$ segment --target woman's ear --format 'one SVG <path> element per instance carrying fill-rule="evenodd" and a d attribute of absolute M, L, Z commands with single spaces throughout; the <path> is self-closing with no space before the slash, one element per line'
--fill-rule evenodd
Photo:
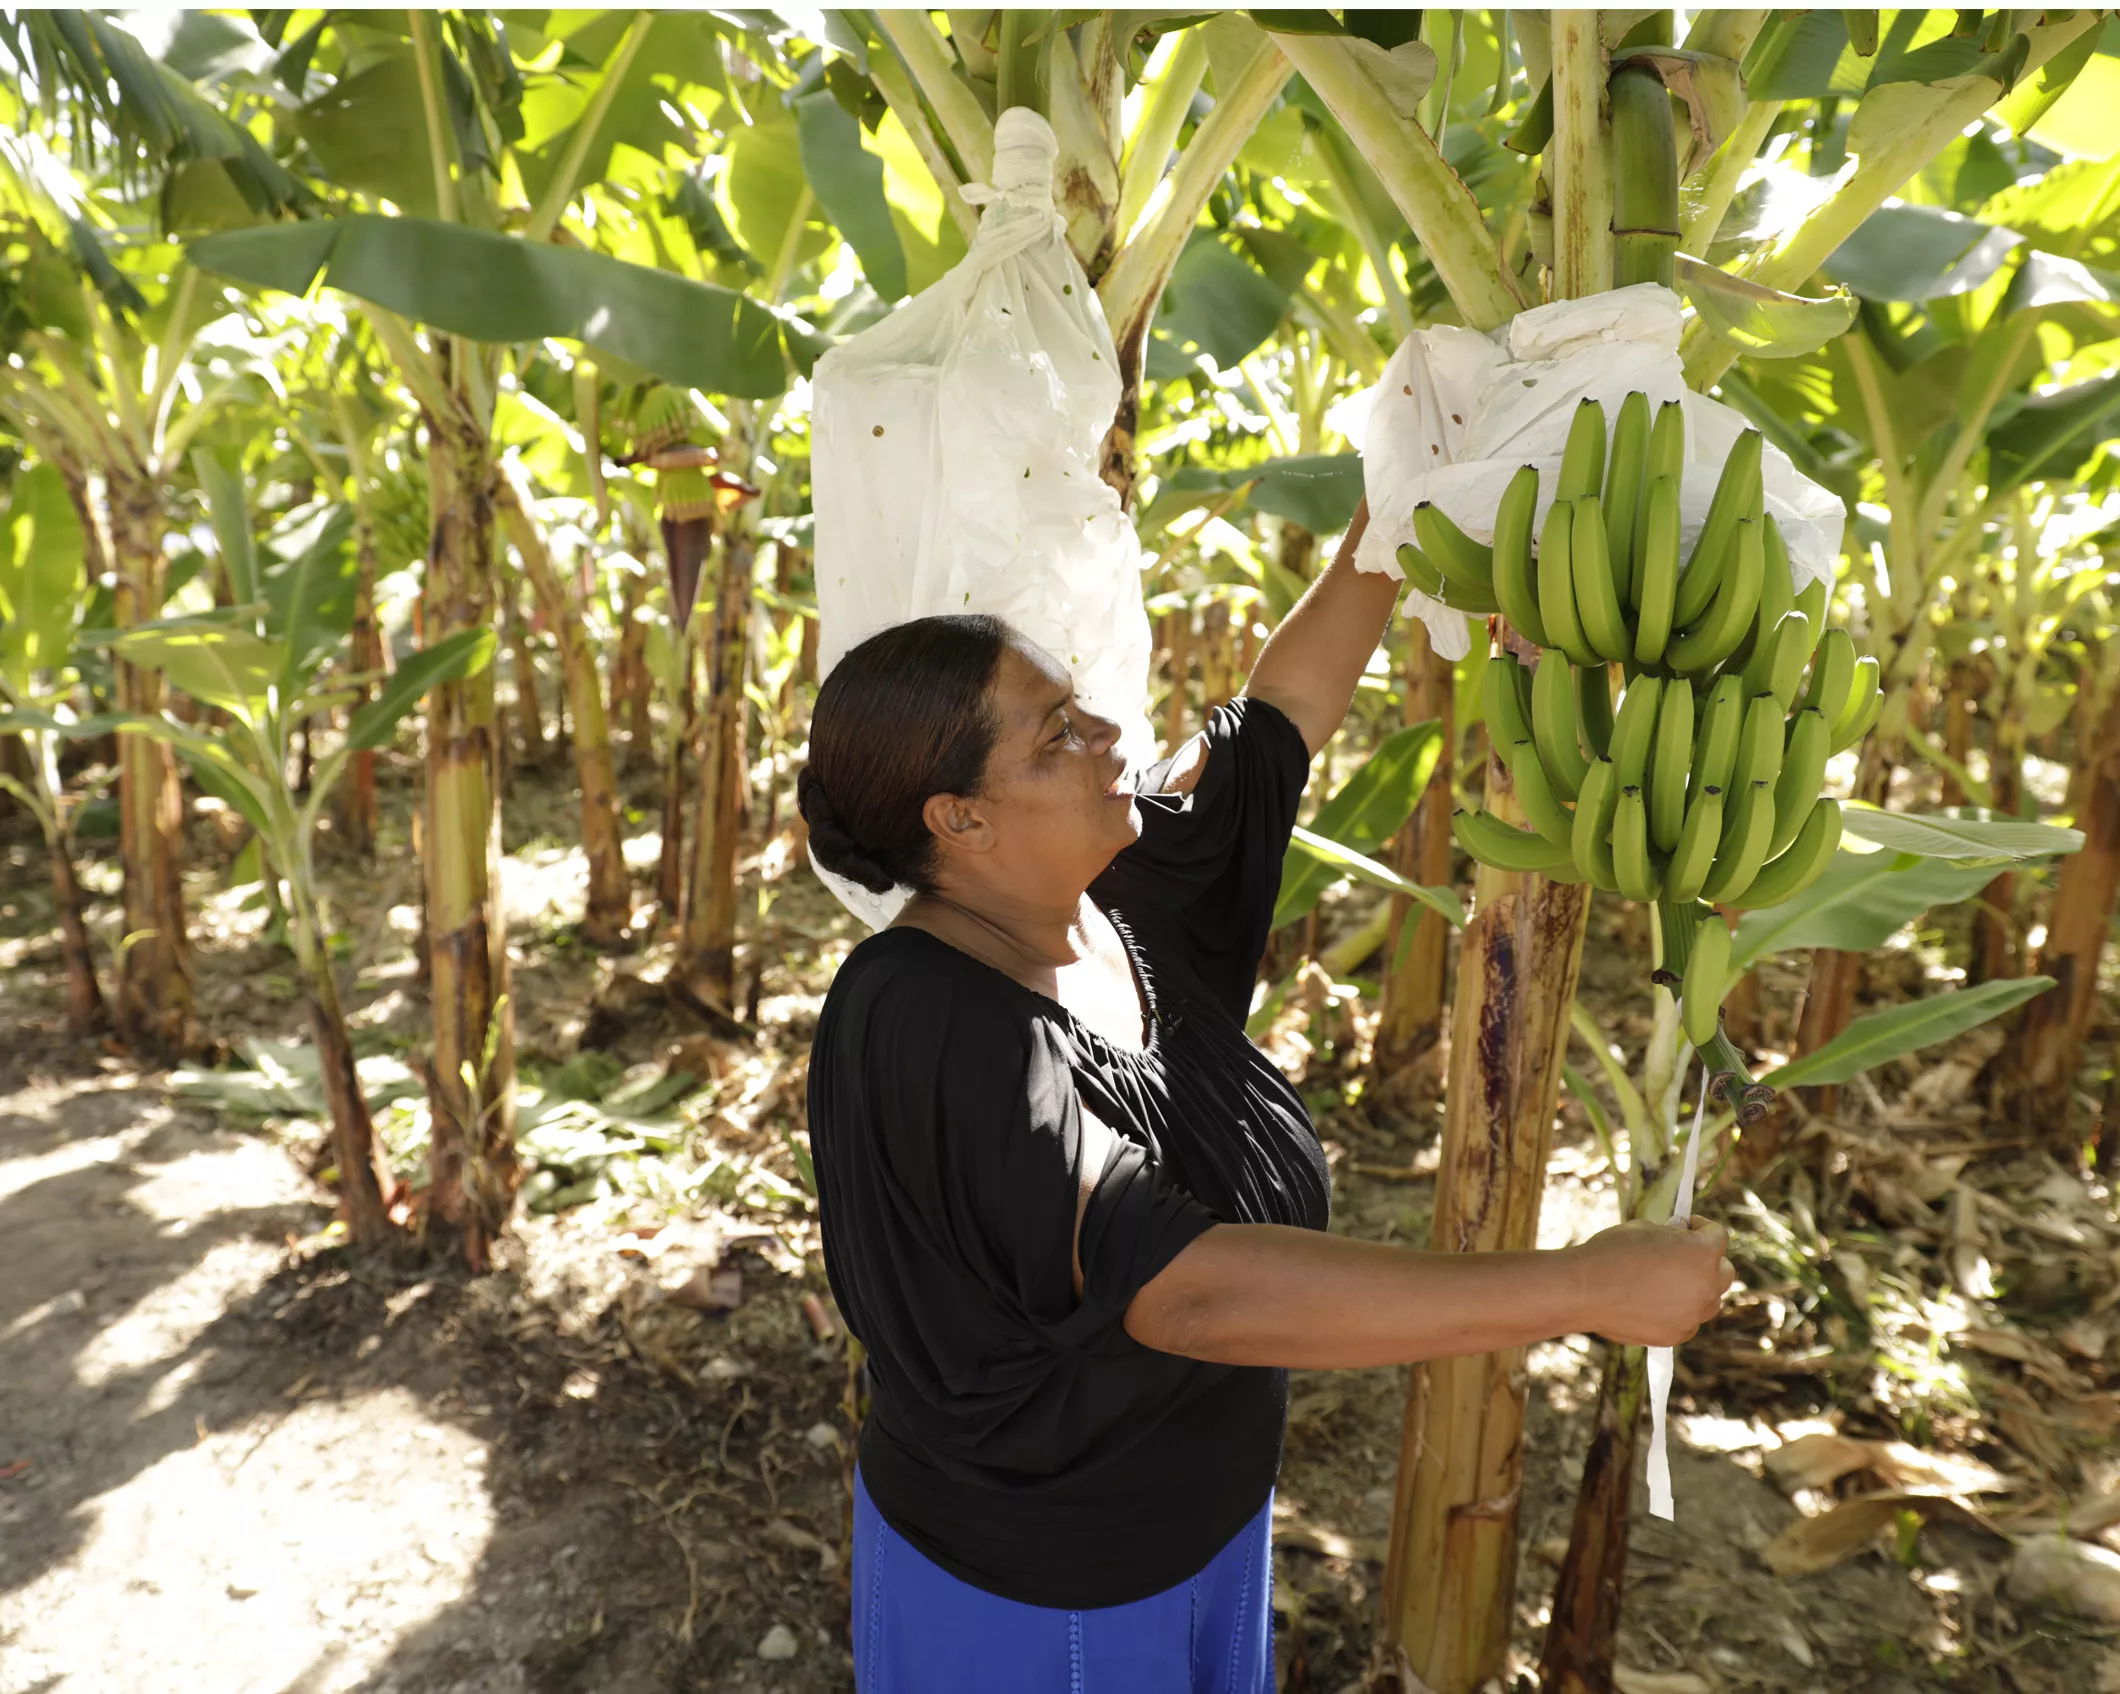
<path fill-rule="evenodd" d="M 944 851 L 984 853 L 993 849 L 997 834 L 981 802 L 972 797 L 938 794 L 929 797 L 923 806 L 923 821 Z"/>

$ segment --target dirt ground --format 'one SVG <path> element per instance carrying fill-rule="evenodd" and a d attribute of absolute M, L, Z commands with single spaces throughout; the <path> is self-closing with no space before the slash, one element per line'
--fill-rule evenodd
<path fill-rule="evenodd" d="M 99 1043 L 65 1037 L 41 852 L 18 832 L 0 840 L 0 1694 L 498 1694 L 824 1693 L 851 1688 L 843 1551 L 850 1431 L 845 1340 L 814 1328 L 804 1297 L 830 1300 L 788 1132 L 800 1122 L 801 1061 L 819 993 L 853 932 L 804 874 L 786 874 L 753 937 L 757 1037 L 730 1043 L 653 989 L 653 958 L 612 962 L 578 946 L 566 926 L 581 874 L 553 799 L 550 833 L 509 840 L 517 1005 L 528 1069 L 596 1048 L 631 1066 L 679 1055 L 708 1076 L 681 1157 L 736 1174 L 653 1205 L 637 1195 L 525 1218 L 498 1273 L 476 1281 L 417 1257 L 357 1260 L 333 1242 L 314 1123 L 262 1126 L 209 1108 Z M 1747 1261 L 1752 1294 L 1682 1362 L 1673 1438 L 1676 1526 L 1637 1515 L 1620 1657 L 1628 1694 L 1908 1694 L 1927 1688 L 2077 1694 L 2120 1688 L 2120 1632 L 2013 1606 L 1996 1592 L 2011 1551 L 1991 1515 L 1937 1511 L 1814 1575 L 1775 1576 L 1761 1550 L 1854 1488 L 1851 1477 L 1792 1488 L 1774 1458 L 1805 1432 L 1900 1437 L 1862 1375 L 1875 1358 L 1833 1343 L 1832 1314 L 1777 1290 L 1775 1267 Z M 1357 1690 L 1371 1653 L 1406 1385 L 1405 1370 L 1297 1374 L 1276 1525 L 1281 1687 L 1324 1694 Z M 2024 1507 L 2112 1486 L 2113 1377 L 2078 1357 L 2065 1396 L 2035 1382 L 2050 1343 L 2034 1334 L 2023 1359 L 1975 1380 L 1976 1406 L 1929 1433 L 1997 1467 Z M 1359 1010 L 1345 1052 L 1312 1055 L 1340 1231 L 1377 1240 L 1426 1240 L 1436 1115 L 1335 1104 L 1359 1046 Z M 1571 1342 L 1534 1349 L 1517 1658 L 1534 1662 L 1596 1393 L 1598 1353 Z M 301 1033 L 287 960 L 223 886 L 227 858 L 207 819 L 192 840 L 201 1017 L 219 1041 Z M 412 893 L 401 840 L 374 868 L 335 864 L 362 1052 L 410 1047 L 423 1017 L 402 914 Z M 1614 1219 L 1613 1189 L 1578 1109 L 1568 1109 L 1541 1235 L 1557 1245 Z M 1989 1429 L 1993 1394 L 2025 1400 L 2044 1438 Z M 91 861 L 87 879 L 107 907 L 115 867 Z"/>

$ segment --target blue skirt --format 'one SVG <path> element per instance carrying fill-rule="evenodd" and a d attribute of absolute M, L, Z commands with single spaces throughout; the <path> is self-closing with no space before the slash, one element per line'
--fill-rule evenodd
<path fill-rule="evenodd" d="M 1195 1694 L 1273 1694 L 1271 1496 L 1256 1516 L 1189 1580 L 1134 1603 L 1072 1611 L 1020 1603 L 988 1593 L 943 1570 L 885 1523 L 856 1468 L 851 1630 L 858 1694 Z"/>

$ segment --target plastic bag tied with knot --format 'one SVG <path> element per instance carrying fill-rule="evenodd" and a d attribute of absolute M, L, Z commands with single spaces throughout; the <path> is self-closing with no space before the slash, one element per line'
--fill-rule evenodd
<path fill-rule="evenodd" d="M 1676 293 L 1651 282 L 1525 311 L 1491 335 L 1452 325 L 1417 331 L 1401 345 L 1370 392 L 1361 445 L 1371 522 L 1356 555 L 1357 569 L 1402 577 L 1395 551 L 1416 538 L 1411 518 L 1418 504 L 1433 503 L 1473 538 L 1491 543 L 1497 506 L 1511 477 L 1527 463 L 1541 475 L 1534 536 L 1543 529 L 1575 410 L 1584 398 L 1598 400 L 1611 421 L 1628 392 L 1644 391 L 1652 407 L 1677 399 L 1686 422 L 1685 469 L 1680 490 L 1682 547 L 1689 551 L 1703 527 L 1722 465 L 1750 421 L 1728 406 L 1685 389 L 1678 351 L 1683 306 Z M 1763 452 L 1764 505 L 1783 531 L 1797 588 L 1829 576 L 1841 545 L 1846 510 L 1839 497 L 1798 472 L 1784 453 L 1769 444 Z M 1452 661 L 1468 655 L 1471 636 L 1466 614 L 1409 588 L 1408 611 L 1425 623 L 1437 654 Z"/>
<path fill-rule="evenodd" d="M 1119 723 L 1129 768 L 1153 758 L 1155 742 L 1145 713 L 1152 640 L 1140 590 L 1144 556 L 1116 493 L 1099 475 L 1099 453 L 1121 397 L 1115 350 L 1099 301 L 1067 244 L 1051 186 L 1058 147 L 1048 123 L 1029 109 L 1010 108 L 997 121 L 993 183 L 967 185 L 965 199 L 986 209 L 968 255 L 944 277 L 876 325 L 823 355 L 813 375 L 812 466 L 821 672 L 877 630 L 926 615 L 983 612 L 1001 617 L 1068 666 L 1084 704 Z M 819 875 L 854 913 L 877 928 L 897 913 L 906 891 L 876 896 L 819 868 Z"/>

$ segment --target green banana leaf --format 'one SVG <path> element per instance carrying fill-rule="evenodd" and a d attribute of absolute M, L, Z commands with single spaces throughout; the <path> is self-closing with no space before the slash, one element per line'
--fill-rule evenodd
<path fill-rule="evenodd" d="M 355 713 L 348 726 L 345 748 L 348 752 L 379 747 L 389 740 L 400 720 L 409 713 L 427 691 L 438 684 L 477 674 L 490 662 L 497 639 L 492 629 L 459 631 L 404 659 L 375 699 Z"/>
<path fill-rule="evenodd" d="M 763 306 L 736 292 L 579 248 L 545 245 L 429 219 L 358 214 L 214 234 L 192 242 L 186 253 L 201 269 L 249 284 L 303 295 L 318 281 L 438 330 L 489 342 L 535 342 L 551 336 L 572 339 L 675 384 L 737 397 L 766 398 L 782 392 L 788 378 L 777 318 Z"/>
<path fill-rule="evenodd" d="M 1680 291 L 1707 327 L 1757 358 L 1797 358 L 1815 351 L 1844 333 L 1854 320 L 1859 302 L 1844 289 L 1823 297 L 1795 296 L 1768 288 L 1680 254 L 1677 259 L 1676 280 Z"/>
<path fill-rule="evenodd" d="M 0 621 L 0 677 L 17 696 L 27 693 L 32 673 L 63 665 L 71 646 L 71 633 L 85 586 L 82 531 L 59 470 L 41 461 L 17 473 L 6 508 L 0 511 Z"/>
<path fill-rule="evenodd" d="M 1841 850 L 1813 885 L 1783 904 L 1745 912 L 1734 931 L 1731 970 L 1739 975 L 1772 954 L 1816 948 L 1863 952 L 1874 950 L 1923 912 L 1970 898 L 1992 878 L 1992 869 L 1933 858 L 1914 858 L 1890 852 L 1857 853 Z"/>
<path fill-rule="evenodd" d="M 1154 321 L 1146 372 L 1153 380 L 1167 380 L 1190 373 L 1203 353 L 1221 370 L 1231 369 L 1270 338 L 1289 309 L 1291 292 L 1210 230 L 1193 235 L 1176 265 Z"/>
<path fill-rule="evenodd" d="M 1989 433 L 1991 493 L 2003 493 L 2036 479 L 2066 479 L 2081 470 L 2111 435 L 2115 420 L 2120 418 L 2120 371 L 2108 373 L 2031 400 Z"/>
<path fill-rule="evenodd" d="M 1317 535 L 1330 535 L 1346 529 L 1365 492 L 1359 453 L 1299 455 L 1228 468 L 1193 465 L 1180 466 L 1163 479 L 1149 513 L 1141 520 L 1144 531 L 1160 527 L 1185 511 L 1218 504 L 1218 495 L 1242 491 L 1224 514 L 1234 520 L 1247 511 L 1260 511 L 1297 524 Z"/>
<path fill-rule="evenodd" d="M 266 708 L 271 690 L 282 681 L 287 658 L 286 645 L 243 629 L 197 620 L 183 626 L 169 619 L 157 627 L 140 627 L 124 631 L 108 644 L 124 660 L 158 671 L 171 683 L 199 701 L 221 708 L 254 725 Z"/>
<path fill-rule="evenodd" d="M 1320 808 L 1302 842 L 1290 844 L 1272 924 L 1275 928 L 1308 916 L 1324 893 L 1353 868 L 1347 859 L 1327 860 L 1306 843 L 1320 837 L 1345 853 L 1366 859 L 1404 825 L 1426 788 L 1443 747 L 1439 723 L 1433 720 L 1399 729 L 1384 739 L 1366 762 L 1348 778 Z"/>
<path fill-rule="evenodd" d="M 1303 850 L 1357 878 L 1387 891 L 1402 894 L 1431 909 L 1457 929 L 1463 929 L 1468 916 L 1456 894 L 1447 887 L 1432 887 L 1416 884 L 1369 857 L 1319 835 L 1299 825 L 1292 831 L 1291 850 Z"/>
<path fill-rule="evenodd" d="M 1993 981 L 1916 1000 L 1859 1018 L 1828 1045 L 1768 1074 L 1762 1079 L 1777 1088 L 1841 1083 L 1882 1064 L 1949 1039 L 2005 1013 L 2055 985 L 2053 977 L 2035 976 Z"/>
<path fill-rule="evenodd" d="M 352 626 L 357 592 L 357 561 L 349 544 L 354 521 L 353 507 L 342 503 L 320 503 L 294 513 L 266 539 L 265 563 L 259 587 L 268 605 L 267 632 L 285 643 L 285 668 L 281 681 L 283 700 L 293 700 L 316 665 L 345 640 Z"/>
<path fill-rule="evenodd" d="M 259 600 L 255 548 L 242 480 L 207 448 L 195 448 L 191 456 L 194 474 L 205 497 L 209 519 L 229 584 L 231 599 L 236 606 L 249 606 Z"/>
<path fill-rule="evenodd" d="M 2076 852 L 2084 845 L 2083 833 L 2074 829 L 1985 815 L 1974 808 L 1959 808 L 1952 812 L 1913 814 L 1888 812 L 1867 803 L 1847 802 L 1843 807 L 1845 833 L 1889 852 L 1952 860 L 1969 865 L 2003 866 L 2014 862 Z"/>
<path fill-rule="evenodd" d="M 883 160 L 861 147 L 861 127 L 830 92 L 822 91 L 799 98 L 795 105 L 803 171 L 822 209 L 850 244 L 871 287 L 886 301 L 897 301 L 908 292 L 906 256 L 885 197 Z"/>
<path fill-rule="evenodd" d="M 2023 241 L 2017 233 L 1937 206 L 1899 205 L 1873 212 L 1824 262 L 1825 273 L 1866 299 L 1916 302 L 1966 293 L 1988 282 Z"/>

